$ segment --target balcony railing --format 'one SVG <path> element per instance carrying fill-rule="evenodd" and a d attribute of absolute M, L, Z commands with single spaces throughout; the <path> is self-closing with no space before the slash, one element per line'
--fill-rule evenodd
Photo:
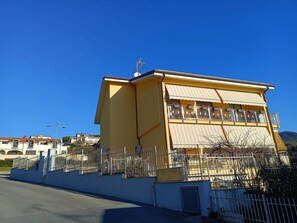
<path fill-rule="evenodd" d="M 168 118 L 171 119 L 192 120 L 201 121 L 214 121 L 231 122 L 254 123 L 259 123 L 266 124 L 267 122 L 264 110 L 252 110 L 234 109 L 230 108 L 224 109 L 225 108 L 207 107 L 198 106 L 174 105 L 168 105 L 167 108 L 168 114 Z"/>
<path fill-rule="evenodd" d="M 271 113 L 270 116 L 270 118 L 272 125 L 280 125 L 279 116 L 278 118 L 278 113 Z"/>

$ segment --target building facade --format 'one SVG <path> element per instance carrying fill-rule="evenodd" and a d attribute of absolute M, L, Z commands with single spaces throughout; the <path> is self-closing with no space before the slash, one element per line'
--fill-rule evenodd
<path fill-rule="evenodd" d="M 286 153 L 286 148 L 278 133 L 279 124 L 278 115 L 269 113 L 265 92 L 274 89 L 274 85 L 270 84 L 194 74 L 163 70 L 154 70 L 131 79 L 112 77 L 104 77 L 102 83 L 95 119 L 95 124 L 100 124 L 101 147 L 112 150 L 124 147 L 131 151 L 137 146 L 148 147 L 155 146 L 160 150 L 169 151 L 182 149 L 186 151 L 197 150 L 201 153 L 210 152 L 215 148 L 219 148 L 227 144 L 234 147 L 243 149 L 254 148 L 267 148 L 272 150 L 274 154 L 282 156 Z"/>
<path fill-rule="evenodd" d="M 40 152 L 47 152 L 48 150 L 53 148 L 56 149 L 56 153 L 58 154 L 67 152 L 67 147 L 63 146 L 62 147 L 61 140 L 52 139 L 51 137 L 40 135 L 36 135 L 38 136 L 33 136 L 27 137 L 25 136 L 21 138 L 13 137 L 0 137 L 0 154 L 3 155 L 39 155 Z"/>
<path fill-rule="evenodd" d="M 83 133 L 77 133 L 75 137 L 70 137 L 70 143 L 76 143 L 83 146 L 90 145 L 92 146 L 99 143 L 100 141 L 100 137 L 99 135 L 95 135 Z"/>

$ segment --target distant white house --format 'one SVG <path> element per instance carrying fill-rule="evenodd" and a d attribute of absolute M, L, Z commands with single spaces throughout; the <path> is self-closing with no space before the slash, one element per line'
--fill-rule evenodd
<path fill-rule="evenodd" d="M 88 145 L 92 145 L 97 144 L 100 140 L 100 136 L 96 135 L 81 133 L 77 133 L 75 137 L 70 137 L 70 143 L 76 143 L 83 146 Z"/>
<path fill-rule="evenodd" d="M 56 153 L 58 154 L 65 153 L 67 152 L 67 148 L 66 146 L 62 146 L 61 140 L 59 139 L 52 139 L 52 137 L 40 135 L 35 135 L 37 136 L 30 136 L 28 139 L 25 135 L 21 138 L 13 137 L 0 137 L 0 154 L 3 155 L 17 155 L 15 154 L 24 155 L 38 155 L 41 151 L 46 152 L 50 149 L 56 149 Z"/>

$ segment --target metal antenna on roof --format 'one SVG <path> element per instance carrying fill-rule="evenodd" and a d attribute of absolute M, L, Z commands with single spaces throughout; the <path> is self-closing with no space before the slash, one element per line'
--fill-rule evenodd
<path fill-rule="evenodd" d="M 136 72 L 134 73 L 134 77 L 140 76 L 142 74 L 139 72 L 142 72 L 142 67 L 145 63 L 141 60 L 143 59 L 141 58 L 137 60 L 136 65 Z"/>

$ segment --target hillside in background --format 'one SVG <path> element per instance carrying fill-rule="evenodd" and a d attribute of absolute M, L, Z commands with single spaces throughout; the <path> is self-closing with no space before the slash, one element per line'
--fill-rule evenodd
<path fill-rule="evenodd" d="M 291 162 L 291 164 L 297 164 L 297 133 L 295 132 L 283 131 L 285 132 L 280 132 L 280 135 L 287 147 Z"/>
<path fill-rule="evenodd" d="M 284 131 L 285 132 L 280 132 L 280 135 L 284 142 L 297 141 L 297 134 L 296 132 Z"/>

